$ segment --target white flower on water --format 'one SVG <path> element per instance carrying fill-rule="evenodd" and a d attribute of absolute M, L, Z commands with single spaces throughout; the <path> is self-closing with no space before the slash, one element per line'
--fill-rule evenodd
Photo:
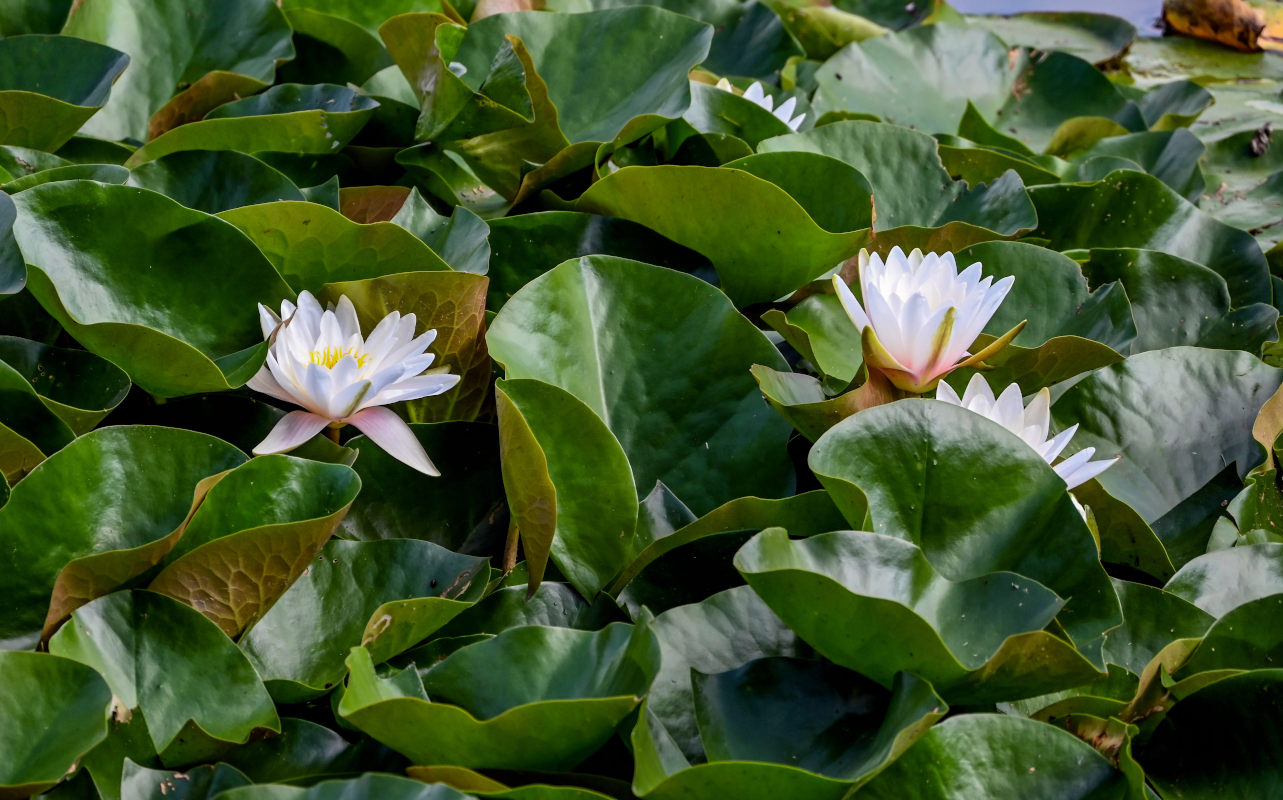
<path fill-rule="evenodd" d="M 1009 276 L 995 283 L 991 277 L 983 277 L 979 261 L 959 273 L 952 253 L 924 255 L 917 248 L 907 256 L 896 246 L 884 261 L 878 254 L 859 253 L 859 281 L 863 298 L 863 305 L 839 275 L 833 276 L 833 284 L 847 314 L 862 336 L 866 365 L 880 371 L 900 390 L 923 394 L 956 367 L 975 365 L 998 351 L 1013 339 L 1023 326 L 1023 322 L 974 356 L 967 351 L 997 310 L 1015 280 Z"/>
<path fill-rule="evenodd" d="M 782 121 L 793 131 L 797 131 L 806 117 L 805 113 L 800 114 L 796 117 L 790 118 L 796 106 L 796 98 L 791 97 L 782 103 L 778 108 L 774 108 L 774 99 L 766 93 L 761 83 L 756 81 L 743 92 L 743 97 L 769 112 Z M 725 91 L 734 92 L 733 85 L 725 78 L 721 78 L 715 86 Z"/>
<path fill-rule="evenodd" d="M 997 423 L 1018 436 L 1028 444 L 1050 465 L 1069 443 L 1079 427 L 1076 423 L 1053 437 L 1048 438 L 1050 423 L 1050 392 L 1045 388 L 1041 389 L 1026 408 L 1018 384 L 1012 383 L 996 397 L 982 375 L 976 374 L 970 380 L 961 399 L 947 383 L 939 383 L 935 399 L 965 408 Z M 1052 467 L 1071 490 L 1093 478 L 1118 461 L 1117 457 L 1112 459 L 1091 461 L 1096 449 L 1088 446 Z"/>
<path fill-rule="evenodd" d="M 281 316 L 260 303 L 259 312 L 264 336 L 272 342 L 264 365 L 247 384 L 250 388 L 305 409 L 286 414 L 253 452 L 258 455 L 281 453 L 299 446 L 328 426 L 353 425 L 386 452 L 422 473 L 435 476 L 440 474 L 407 424 L 385 405 L 440 394 L 459 383 L 459 375 L 440 373 L 423 374 L 436 357 L 426 351 L 437 335 L 433 329 L 415 338 L 416 317 L 394 311 L 380 321 L 367 338 L 363 337 L 353 304 L 343 295 L 333 310 L 324 310 L 309 291 L 301 292 L 297 307 L 287 300 L 282 302 Z"/>

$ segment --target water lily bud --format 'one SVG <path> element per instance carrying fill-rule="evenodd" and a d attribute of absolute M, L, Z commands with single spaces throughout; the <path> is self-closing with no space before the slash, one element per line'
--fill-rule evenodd
<path fill-rule="evenodd" d="M 458 384 L 460 376 L 443 373 L 423 374 L 436 357 L 426 351 L 437 335 L 433 329 L 415 338 L 416 317 L 394 311 L 379 322 L 367 339 L 362 335 L 353 304 L 343 295 L 333 310 L 323 310 L 310 291 L 301 292 L 297 306 L 283 300 L 280 316 L 260 303 L 259 312 L 264 335 L 271 343 L 265 364 L 247 384 L 252 389 L 304 408 L 285 415 L 253 452 L 258 455 L 285 452 L 302 444 L 328 426 L 353 425 L 392 456 L 424 474 L 440 475 L 408 425 L 385 405 L 440 394 Z"/>
<path fill-rule="evenodd" d="M 1028 444 L 1050 465 L 1069 443 L 1078 428 L 1077 424 L 1048 439 L 1050 423 L 1050 392 L 1045 388 L 1039 391 L 1026 407 L 1023 403 L 1020 387 L 1013 382 L 996 397 L 983 377 L 977 374 L 973 376 L 961 398 L 946 382 L 939 384 L 936 399 L 977 413 L 1001 425 L 1018 436 Z M 1091 461 L 1096 449 L 1088 447 L 1052 466 L 1070 490 L 1098 475 L 1118 461 L 1117 457 L 1112 459 Z M 1080 513 L 1087 514 L 1075 500 Z"/>
<path fill-rule="evenodd" d="M 760 82 L 756 81 L 744 91 L 742 96 L 762 108 L 770 112 L 777 118 L 784 122 L 792 131 L 797 131 L 807 116 L 805 112 L 795 117 L 790 117 L 796 106 L 796 98 L 790 98 L 775 108 L 773 98 L 765 93 L 763 86 Z M 733 93 L 735 89 L 726 78 L 722 78 L 716 83 L 716 88 Z"/>
<path fill-rule="evenodd" d="M 979 261 L 959 273 L 952 253 L 924 255 L 917 248 L 907 256 L 896 246 L 885 259 L 862 250 L 859 256 L 859 278 L 863 299 L 863 305 L 839 275 L 832 282 L 848 316 L 861 333 L 865 364 L 881 372 L 899 390 L 919 394 L 932 390 L 941 378 L 958 367 L 976 365 L 1005 347 L 1023 327 L 1023 322 L 973 356 L 968 350 L 1008 293 L 1015 278 L 1008 276 L 994 284 L 992 277 L 982 277 Z"/>

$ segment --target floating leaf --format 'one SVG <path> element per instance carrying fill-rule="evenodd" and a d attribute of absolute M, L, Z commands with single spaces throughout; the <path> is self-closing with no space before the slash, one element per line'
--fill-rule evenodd
<path fill-rule="evenodd" d="M 180 736 L 200 733 L 219 741 L 243 743 L 258 729 L 279 730 L 280 723 L 267 692 L 248 661 L 216 625 L 184 604 L 150 592 L 122 591 L 99 599 L 77 610 L 68 623 L 50 641 L 50 652 L 88 664 L 101 673 L 125 709 L 140 709 L 147 719 L 149 734 L 158 752 L 170 747 Z"/>
<path fill-rule="evenodd" d="M 0 710 L 7 722 L 0 730 L 0 793 L 7 797 L 28 797 L 51 787 L 75 769 L 79 758 L 105 738 L 113 693 L 97 672 L 72 660 L 48 654 L 0 651 Z"/>
<path fill-rule="evenodd" d="M 428 542 L 409 540 L 366 542 L 333 541 L 320 551 L 297 581 L 245 635 L 239 644 L 280 702 L 296 702 L 318 696 L 339 683 L 345 674 L 344 662 L 352 646 L 371 647 L 380 662 L 425 639 L 466 608 L 483 592 L 488 571 L 482 558 L 457 555 Z"/>
<path fill-rule="evenodd" d="M 70 36 L 10 36 L 0 41 L 0 143 L 50 151 L 58 150 L 106 102 L 113 83 L 130 62 L 129 57 L 115 49 Z"/>
<path fill-rule="evenodd" d="M 0 509 L 1 572 L 8 609 L 0 635 L 9 638 L 39 630 L 49 611 L 52 624 L 79 606 L 114 589 L 158 563 L 173 546 L 176 532 L 190 511 L 198 481 L 242 463 L 246 456 L 231 445 L 206 435 L 173 429 L 137 425 L 102 429 L 85 435 L 40 465 L 14 489 L 8 503 Z"/>
<path fill-rule="evenodd" d="M 157 193 L 131 187 L 103 185 L 87 181 L 71 181 L 35 187 L 14 199 L 21 213 L 14 232 L 29 267 L 30 290 L 59 322 L 90 350 L 124 369 L 134 382 L 158 395 L 169 396 L 224 389 L 244 383 L 257 369 L 265 347 L 253 307 L 256 301 L 274 306 L 293 293 L 268 262 L 247 239 L 225 222 L 183 207 Z M 202 270 L 217 280 L 191 281 L 195 270 Z M 107 227 L 97 222 L 106 217 L 118 221 Z"/>
<path fill-rule="evenodd" d="M 301 201 L 303 196 L 299 189 L 283 174 L 251 156 L 233 151 L 180 151 L 141 165 L 131 172 L 128 184 L 165 194 L 186 207 L 213 214 L 236 208 L 278 201 Z"/>
<path fill-rule="evenodd" d="M 565 263 L 537 279 L 510 300 L 493 322 L 487 341 L 509 378 L 535 378 L 562 387 L 580 399 L 607 424 L 628 457 L 638 495 L 648 492 L 660 479 L 698 514 L 734 498 L 749 494 L 773 498 L 789 491 L 792 477 L 782 449 L 786 426 L 762 405 L 748 368 L 754 363 L 781 366 L 783 361 L 768 341 L 713 288 L 693 277 L 623 259 L 591 256 Z M 609 335 L 610 330 L 627 330 L 628 339 Z"/>

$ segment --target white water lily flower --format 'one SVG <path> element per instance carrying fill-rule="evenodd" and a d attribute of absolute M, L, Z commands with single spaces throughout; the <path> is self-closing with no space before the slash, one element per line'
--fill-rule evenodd
<path fill-rule="evenodd" d="M 1041 389 L 1026 408 L 1018 384 L 1012 383 L 996 397 L 983 377 L 977 373 L 970 380 L 961 399 L 947 383 L 939 383 L 935 399 L 968 409 L 997 423 L 1017 435 L 1028 444 L 1050 465 L 1069 443 L 1079 426 L 1075 424 L 1053 437 L 1048 438 L 1050 422 L 1050 394 L 1047 388 Z M 1071 490 L 1093 478 L 1118 461 L 1118 457 L 1106 460 L 1090 461 L 1096 449 L 1087 447 L 1052 467 Z"/>
<path fill-rule="evenodd" d="M 833 277 L 834 287 L 851 321 L 861 333 L 866 364 L 880 371 L 899 389 L 917 394 L 931 390 L 942 377 L 958 367 L 974 365 L 997 352 L 1016 336 L 1024 322 L 975 355 L 967 352 L 1010 290 L 1015 278 L 1008 276 L 994 284 L 992 277 L 983 278 L 979 261 L 959 273 L 952 253 L 924 255 L 917 248 L 907 256 L 896 246 L 885 259 L 862 250 L 859 256 L 859 277 L 863 298 L 863 306 L 839 275 Z"/>
<path fill-rule="evenodd" d="M 773 98 L 765 93 L 763 86 L 760 82 L 756 81 L 743 92 L 742 96 L 762 108 L 770 112 L 777 118 L 784 122 L 791 130 L 797 131 L 806 117 L 806 113 L 801 114 L 794 118 L 790 118 L 796 106 L 796 98 L 791 97 L 775 108 Z M 725 91 L 734 92 L 733 85 L 725 78 L 721 78 L 715 86 Z"/>
<path fill-rule="evenodd" d="M 300 445 L 328 426 L 353 425 L 389 454 L 422 473 L 435 476 L 440 474 L 407 424 L 385 405 L 440 394 L 459 383 L 459 375 L 441 373 L 423 374 L 436 356 L 425 351 L 437 335 L 433 329 L 415 338 L 416 316 L 392 311 L 364 339 L 352 302 L 343 295 L 333 310 L 323 310 L 310 291 L 301 292 L 297 307 L 287 300 L 282 302 L 281 316 L 260 303 L 259 312 L 264 336 L 272 341 L 265 364 L 247 385 L 255 390 L 306 409 L 287 413 L 253 452 L 258 455 L 286 452 Z"/>

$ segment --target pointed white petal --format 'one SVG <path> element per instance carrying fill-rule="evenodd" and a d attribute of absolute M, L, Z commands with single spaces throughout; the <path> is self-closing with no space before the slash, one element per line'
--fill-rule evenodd
<path fill-rule="evenodd" d="M 378 404 L 383 405 L 401 401 L 439 395 L 452 388 L 459 383 L 461 375 L 443 373 L 419 376 L 400 381 L 388 387 L 377 396 Z"/>
<path fill-rule="evenodd" d="M 306 411 L 294 411 L 285 415 L 274 427 L 265 439 L 252 450 L 255 455 L 264 455 L 284 452 L 296 448 L 317 434 L 328 424 L 329 420 Z"/>
<path fill-rule="evenodd" d="M 839 275 L 833 275 L 832 282 L 836 293 L 844 309 L 854 325 L 860 333 L 869 323 L 868 317 L 851 290 Z"/>

